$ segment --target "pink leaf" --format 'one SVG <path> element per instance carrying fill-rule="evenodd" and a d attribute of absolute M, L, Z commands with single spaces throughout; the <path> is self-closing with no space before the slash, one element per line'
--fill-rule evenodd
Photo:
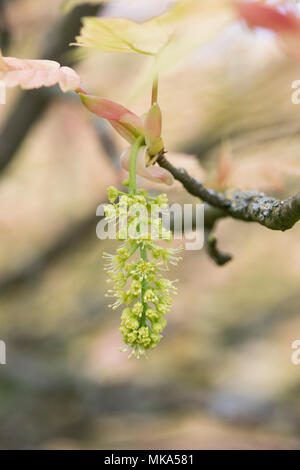
<path fill-rule="evenodd" d="M 81 81 L 81 80 L 78 74 L 72 69 L 68 67 L 64 66 L 59 69 L 60 74 L 59 85 L 63 92 L 72 91 L 76 91 L 80 85 Z"/>
<path fill-rule="evenodd" d="M 139 150 L 137 161 L 137 174 L 149 180 L 157 183 L 161 183 L 169 185 L 172 185 L 174 180 L 172 175 L 166 170 L 158 166 L 154 166 L 146 167 L 146 154 L 147 150 L 145 146 Z M 129 171 L 130 163 L 130 149 L 126 149 L 121 156 L 121 165 L 125 170 Z"/>
<path fill-rule="evenodd" d="M 238 2 L 236 6 L 239 16 L 246 21 L 249 27 L 260 27 L 273 30 L 277 33 L 282 34 L 286 33 L 291 34 L 295 33 L 299 34 L 300 30 L 300 25 L 299 20 L 292 12 L 284 13 L 275 7 L 257 2 Z"/>
<path fill-rule="evenodd" d="M 121 124 L 116 121 L 109 121 L 112 126 L 116 131 L 117 133 L 131 144 L 133 144 L 134 143 L 136 139 L 136 135 L 133 133 L 127 128 Z"/>
<path fill-rule="evenodd" d="M 127 140 L 131 143 L 139 136 L 144 134 L 143 123 L 140 117 L 139 117 L 126 108 L 119 104 L 110 100 L 84 93 L 80 89 L 79 95 L 83 103 L 88 109 L 91 112 L 96 115 L 109 121 L 118 132 Z"/>
<path fill-rule="evenodd" d="M 63 92 L 74 91 L 79 88 L 81 80 L 79 76 L 75 71 L 68 67 L 61 67 L 58 62 L 47 60 L 35 60 L 21 59 L 9 57 L 3 57 L 0 50 L 0 77 L 5 83 L 7 87 L 21 86 L 24 89 L 30 89 L 53 86 L 59 84 Z"/>

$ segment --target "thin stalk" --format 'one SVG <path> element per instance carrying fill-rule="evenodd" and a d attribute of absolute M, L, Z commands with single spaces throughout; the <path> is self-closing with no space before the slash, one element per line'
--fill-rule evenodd
<path fill-rule="evenodd" d="M 158 102 L 158 88 L 159 80 L 158 61 L 158 55 L 156 55 L 155 60 L 154 75 L 153 79 L 152 92 L 152 98 L 151 102 L 152 106 Z"/>
<path fill-rule="evenodd" d="M 153 105 L 157 103 L 158 101 L 158 87 L 159 81 L 158 72 L 155 72 L 155 75 L 153 80 L 152 93 L 152 97 L 151 104 Z"/>
<path fill-rule="evenodd" d="M 130 159 L 129 180 L 129 187 L 130 195 L 132 195 L 136 194 L 137 187 L 136 186 L 136 161 L 139 150 L 144 140 L 144 136 L 139 136 L 134 143 L 131 150 Z"/>
<path fill-rule="evenodd" d="M 148 306 L 146 302 L 144 302 L 144 296 L 147 289 L 147 282 L 144 278 L 142 281 L 142 286 L 141 299 L 143 307 L 143 310 L 141 320 L 141 326 L 145 326 L 146 324 L 146 311 Z M 141 246 L 140 251 L 141 257 L 144 261 L 148 261 L 147 254 L 147 250 L 145 246 Z"/>

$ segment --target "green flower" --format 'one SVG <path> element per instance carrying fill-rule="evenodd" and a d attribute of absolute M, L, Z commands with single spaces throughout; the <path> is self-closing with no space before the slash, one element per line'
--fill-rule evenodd
<path fill-rule="evenodd" d="M 134 304 L 132 308 L 132 312 L 136 315 L 140 317 L 142 315 L 143 311 L 143 306 L 142 302 L 139 301 Z"/>
<path fill-rule="evenodd" d="M 165 319 L 164 318 L 160 318 L 160 319 L 152 324 L 152 328 L 155 334 L 156 333 L 161 333 L 165 327 L 167 323 Z"/>
<path fill-rule="evenodd" d="M 160 317 L 159 312 L 156 311 L 156 310 L 149 308 L 146 311 L 146 318 L 152 322 L 155 320 L 159 319 Z"/>
<path fill-rule="evenodd" d="M 117 199 L 119 195 L 119 191 L 115 187 L 111 186 L 108 189 L 108 197 L 110 202 L 113 203 L 114 203 L 116 199 Z"/>
<path fill-rule="evenodd" d="M 141 294 L 142 288 L 142 284 L 141 282 L 137 280 L 133 280 L 130 287 L 130 293 L 135 296 L 139 296 Z"/>
<path fill-rule="evenodd" d="M 156 203 L 161 207 L 166 206 L 168 203 L 168 199 L 166 194 L 160 194 L 156 199 Z"/>
<path fill-rule="evenodd" d="M 158 301 L 158 298 L 155 292 L 155 290 L 151 289 L 147 289 L 147 290 L 144 295 L 144 298 L 145 302 L 149 303 L 150 302 L 154 303 Z"/>
<path fill-rule="evenodd" d="M 110 305 L 114 310 L 123 305 L 120 330 L 125 344 L 132 350 L 131 354 L 139 358 L 149 350 L 155 348 L 162 338 L 162 333 L 166 325 L 164 317 L 170 310 L 172 301 L 170 294 L 175 294 L 174 281 L 164 278 L 163 274 L 167 269 L 168 263 L 175 264 L 179 261 L 178 251 L 171 248 L 165 249 L 152 240 L 149 235 L 145 238 L 144 234 L 138 232 L 136 238 L 127 238 L 117 250 L 116 256 L 104 253 L 104 257 L 106 261 L 105 268 L 109 276 L 108 282 L 113 283 L 113 288 L 108 291 L 107 295 L 114 298 L 114 303 Z M 165 194 L 160 195 L 156 199 L 150 198 L 145 190 L 139 191 L 133 196 L 121 194 L 112 186 L 109 190 L 109 198 L 112 204 L 105 212 L 110 219 L 126 215 L 133 204 L 139 204 L 145 207 L 148 220 L 142 222 L 151 227 L 151 204 L 166 205 L 168 201 Z M 120 238 L 121 231 L 127 231 L 128 224 L 140 224 L 139 213 L 128 218 L 127 227 L 119 228 L 116 238 Z M 163 239 L 164 234 L 160 218 L 155 222 L 159 239 Z M 120 196 L 118 204 L 114 201 Z"/>

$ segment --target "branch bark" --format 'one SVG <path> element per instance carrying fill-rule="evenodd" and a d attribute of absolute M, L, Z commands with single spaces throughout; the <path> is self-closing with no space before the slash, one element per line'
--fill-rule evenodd
<path fill-rule="evenodd" d="M 159 165 L 167 170 L 173 175 L 176 180 L 180 181 L 186 190 L 191 194 L 199 198 L 211 206 L 222 211 L 224 217 L 229 216 L 233 218 L 247 222 L 256 222 L 270 229 L 284 231 L 293 227 L 300 218 L 300 193 L 286 200 L 281 201 L 273 197 L 269 197 L 263 193 L 254 190 L 242 192 L 237 190 L 230 190 L 222 192 L 207 188 L 198 180 L 188 174 L 185 169 L 175 167 L 162 155 L 158 160 Z"/>

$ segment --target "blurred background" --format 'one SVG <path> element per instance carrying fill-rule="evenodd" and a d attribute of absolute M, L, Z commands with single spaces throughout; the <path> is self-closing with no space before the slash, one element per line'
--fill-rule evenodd
<path fill-rule="evenodd" d="M 182 263 L 171 272 L 172 277 L 180 279 L 179 292 L 169 316 L 164 339 L 148 360 L 128 360 L 126 354 L 120 353 L 119 312 L 108 310 L 102 252 L 116 250 L 116 241 L 99 241 L 96 236 L 96 207 L 106 201 L 106 186 L 119 184 L 124 175 L 119 170 L 118 157 L 125 145 L 104 122 L 89 115 L 72 93 L 64 95 L 55 88 L 23 92 L 15 89 L 7 91 L 7 104 L 0 107 L 0 337 L 7 344 L 7 365 L 0 366 L 0 449 L 300 449 L 300 367 L 291 363 L 292 342 L 300 338 L 300 224 L 285 233 L 273 232 L 258 225 L 226 219 L 220 221 L 217 230 L 220 248 L 235 255 L 233 261 L 222 267 L 216 267 L 203 251 L 184 251 Z M 291 103 L 292 82 L 300 78 L 300 67 L 283 53 L 274 35 L 263 30 L 251 31 L 241 22 L 234 20 L 209 42 L 164 72 L 160 85 L 160 102 L 164 116 L 164 138 L 171 162 L 185 167 L 213 187 L 225 183 L 230 187 L 257 189 L 285 199 L 299 190 L 300 107 Z M 88 91 L 118 101 L 140 114 L 149 108 L 148 59 L 126 54 L 86 53 L 68 46 L 79 32 L 81 16 L 121 16 L 141 21 L 162 12 L 172 2 L 159 0 L 120 0 L 104 6 L 84 4 L 63 15 L 60 0 L 0 0 L 0 40 L 3 55 L 27 58 L 49 58 L 77 68 Z M 176 183 L 168 193 L 172 202 L 197 202 Z"/>

